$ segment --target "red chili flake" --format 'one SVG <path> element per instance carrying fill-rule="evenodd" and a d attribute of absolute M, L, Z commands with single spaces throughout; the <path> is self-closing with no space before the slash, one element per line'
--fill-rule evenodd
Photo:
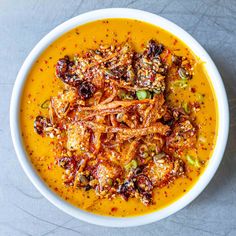
<path fill-rule="evenodd" d="M 164 192 L 166 199 L 168 196 L 168 194 L 165 190 Z"/>
<path fill-rule="evenodd" d="M 43 70 L 44 69 L 40 68 L 40 71 L 43 72 Z"/>
<path fill-rule="evenodd" d="M 193 93 L 197 92 L 196 91 L 196 88 L 193 88 L 192 86 L 191 91 Z"/>
<path fill-rule="evenodd" d="M 178 41 L 176 38 L 173 43 L 173 45 L 175 45 L 179 42 Z"/>
<path fill-rule="evenodd" d="M 63 129 L 63 123 L 59 123 L 58 126 L 60 129 Z"/>
<path fill-rule="evenodd" d="M 48 170 L 51 170 L 53 165 L 53 163 L 50 163 L 48 166 Z"/>
<path fill-rule="evenodd" d="M 114 212 L 118 210 L 118 208 L 116 207 L 114 207 L 110 209 L 112 210 L 110 211 Z"/>
<path fill-rule="evenodd" d="M 185 68 L 191 70 L 191 66 L 192 67 L 190 63 L 186 63 L 188 64 L 185 64 Z"/>
<path fill-rule="evenodd" d="M 46 60 L 43 62 L 46 64 L 49 62 Z"/>
<path fill-rule="evenodd" d="M 67 47 L 62 47 L 61 49 L 63 52 L 66 48 Z"/>
<path fill-rule="evenodd" d="M 155 75 L 151 75 L 153 76 L 150 78 L 150 80 L 152 83 L 155 79 Z"/>

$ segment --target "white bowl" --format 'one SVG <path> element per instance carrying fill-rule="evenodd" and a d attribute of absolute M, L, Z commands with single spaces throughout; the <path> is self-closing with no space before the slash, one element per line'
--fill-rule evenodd
<path fill-rule="evenodd" d="M 143 225 L 149 223 L 162 219 L 178 211 L 187 205 L 199 195 L 207 185 L 215 173 L 222 159 L 227 141 L 229 125 L 229 114 L 227 98 L 224 86 L 220 75 L 214 63 L 207 53 L 197 41 L 180 27 L 169 21 L 159 16 L 144 11 L 131 9 L 114 8 L 112 9 L 102 9 L 82 14 L 67 21 L 55 28 L 42 39 L 34 48 L 30 53 L 24 62 L 18 74 L 14 87 L 11 100 L 10 111 L 10 122 L 12 139 L 19 160 L 26 174 L 38 190 L 52 203 L 60 209 L 69 214 L 81 220 L 94 224 L 112 227 L 123 227 Z M 20 129 L 19 119 L 20 107 L 20 100 L 25 81 L 32 66 L 40 55 L 52 42 L 65 33 L 75 27 L 93 21 L 105 18 L 126 18 L 135 19 L 153 24 L 166 30 L 175 35 L 189 46 L 194 53 L 203 61 L 205 62 L 205 66 L 215 91 L 218 107 L 218 136 L 213 154 L 204 172 L 191 190 L 178 200 L 165 208 L 152 213 L 141 216 L 129 217 L 124 218 L 118 217 L 112 217 L 96 215 L 82 210 L 73 206 L 62 199 L 48 188 L 36 172 L 29 159 L 23 145 Z"/>

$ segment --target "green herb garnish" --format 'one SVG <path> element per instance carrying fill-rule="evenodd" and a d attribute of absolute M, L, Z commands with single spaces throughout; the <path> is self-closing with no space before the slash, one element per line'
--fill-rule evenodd
<path fill-rule="evenodd" d="M 50 100 L 48 99 L 46 100 L 41 104 L 41 108 L 44 109 L 48 109 L 49 108 Z"/>
<path fill-rule="evenodd" d="M 151 93 L 148 91 L 144 90 L 140 90 L 136 92 L 136 95 L 139 100 L 148 99 L 146 98 L 151 98 Z"/>
<path fill-rule="evenodd" d="M 186 88 L 188 85 L 188 84 L 187 80 L 176 80 L 178 81 L 174 81 L 173 85 L 176 87 L 182 88 Z"/>
<path fill-rule="evenodd" d="M 190 114 L 190 112 L 191 112 L 187 102 L 183 102 L 182 104 L 182 108 L 183 108 L 186 114 Z"/>
<path fill-rule="evenodd" d="M 203 102 L 204 98 L 204 96 L 202 94 L 198 93 L 196 95 L 198 103 L 199 102 Z"/>
<path fill-rule="evenodd" d="M 188 163 L 197 168 L 200 168 L 201 166 L 199 162 L 198 158 L 194 158 L 194 157 L 190 155 L 186 155 L 186 160 L 187 158 Z"/>
<path fill-rule="evenodd" d="M 129 171 L 137 168 L 138 164 L 136 160 L 133 160 L 126 165 L 125 166 L 126 171 Z"/>

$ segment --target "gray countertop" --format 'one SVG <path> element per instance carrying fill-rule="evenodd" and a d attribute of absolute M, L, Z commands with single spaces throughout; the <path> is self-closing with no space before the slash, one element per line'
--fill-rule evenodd
<path fill-rule="evenodd" d="M 94 0 L 81 1 L 71 0 L 64 1 L 60 0 L 41 1 L 31 0 L 0 0 L 0 7 L 0 122 L 0 156 L 1 160 L 0 183 L 0 236 L 41 235 L 145 235 L 207 235 L 225 235 L 232 236 L 236 235 L 236 95 L 236 0 L 211 1 L 203 0 L 184 0 L 180 1 L 162 0 L 158 1 L 150 0 L 122 0 L 116 1 L 108 0 L 104 1 Z M 68 19 L 81 13 L 95 9 L 108 7 L 128 7 L 146 10 L 167 18 L 182 27 L 200 42 L 214 60 L 222 75 L 228 96 L 231 114 L 230 135 L 225 155 L 219 169 L 211 182 L 202 194 L 187 207 L 175 214 L 159 222 L 140 227 L 121 229 L 100 227 L 88 224 L 75 219 L 59 210 L 46 200 L 35 188 L 28 179 L 20 166 L 13 148 L 9 127 L 9 105 L 12 88 L 18 71 L 24 59 L 36 43 L 47 33 L 57 25 Z"/>

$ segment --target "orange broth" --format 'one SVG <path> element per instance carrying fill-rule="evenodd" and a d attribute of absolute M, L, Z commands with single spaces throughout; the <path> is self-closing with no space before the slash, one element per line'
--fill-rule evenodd
<path fill-rule="evenodd" d="M 193 187 L 196 182 L 203 171 L 213 151 L 217 134 L 217 120 L 216 101 L 213 90 L 207 75 L 204 69 L 204 65 L 191 51 L 186 45 L 177 38 L 168 32 L 153 25 L 135 20 L 127 19 L 108 19 L 93 22 L 80 26 L 66 33 L 50 45 L 37 60 L 28 76 L 22 96 L 20 117 L 22 134 L 26 150 L 33 165 L 41 177 L 52 190 L 56 192 L 59 196 L 75 206 L 87 211 L 97 214 L 123 217 L 146 214 L 157 210 L 167 206 L 177 200 Z M 149 206 L 145 206 L 137 199 L 133 198 L 125 201 L 119 197 L 111 200 L 98 198 L 94 191 L 86 191 L 82 189 L 78 189 L 66 187 L 61 179 L 63 170 L 58 166 L 54 165 L 53 140 L 47 137 L 43 138 L 35 133 L 33 125 L 35 116 L 39 114 L 46 115 L 47 111 L 42 109 L 41 105 L 44 101 L 52 96 L 57 95 L 58 91 L 62 89 L 62 82 L 55 75 L 55 65 L 58 59 L 66 55 L 72 56 L 76 53 L 80 53 L 91 48 L 97 48 L 99 44 L 111 44 L 125 42 L 128 38 L 136 50 L 140 50 L 151 39 L 155 39 L 171 50 L 177 55 L 185 56 L 196 61 L 194 68 L 194 75 L 187 88 L 182 89 L 180 88 L 176 89 L 174 93 L 170 95 L 169 99 L 178 104 L 184 101 L 194 101 L 204 94 L 204 102 L 201 106 L 201 110 L 196 113 L 196 122 L 199 127 L 199 136 L 203 137 L 204 142 L 198 141 L 196 151 L 191 151 L 193 155 L 197 156 L 200 160 L 205 162 L 205 166 L 197 170 L 189 164 L 188 169 L 188 177 L 179 178 L 169 185 L 160 189 L 154 190 L 154 204 Z M 190 88 L 194 88 L 197 92 L 192 93 Z"/>

